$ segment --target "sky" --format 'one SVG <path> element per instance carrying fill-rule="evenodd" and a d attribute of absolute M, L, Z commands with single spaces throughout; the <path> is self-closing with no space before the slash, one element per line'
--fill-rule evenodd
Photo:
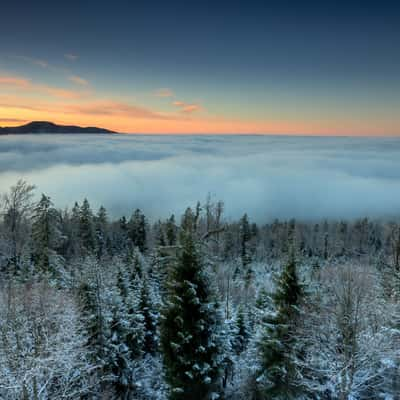
<path fill-rule="evenodd" d="M 388 1 L 224 1 L 107 1 L 97 0 L 23 1 L 4 1 L 1 6 L 0 41 L 0 126 L 19 125 L 32 120 L 49 120 L 57 123 L 104 127 L 125 133 L 247 133 L 264 134 L 400 136 L 400 3 Z"/>
<path fill-rule="evenodd" d="M 0 139 L 0 197 L 21 178 L 37 186 L 37 199 L 43 193 L 49 195 L 57 208 L 72 207 L 75 201 L 81 202 L 86 196 L 95 211 L 103 204 L 113 217 L 130 216 L 134 209 L 140 208 L 151 221 L 169 217 L 172 212 L 179 217 L 188 206 L 195 206 L 198 200 L 204 203 L 209 193 L 213 201 L 222 200 L 225 204 L 225 217 L 237 219 L 247 212 L 253 222 L 265 223 L 275 219 L 320 220 L 328 218 L 340 219 L 392 217 L 398 218 L 400 211 L 400 141 L 396 138 L 267 136 L 187 135 L 8 135 Z"/>

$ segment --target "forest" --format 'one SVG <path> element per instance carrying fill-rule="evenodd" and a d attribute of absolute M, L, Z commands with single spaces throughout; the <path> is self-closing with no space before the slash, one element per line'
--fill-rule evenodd
<path fill-rule="evenodd" d="M 131 216 L 111 217 L 104 206 L 93 210 L 88 199 L 81 199 L 66 209 L 59 209 L 48 195 L 38 193 L 34 185 L 20 179 L 12 188 L 2 188 L 0 209 L 0 398 L 6 400 L 45 400 L 49 399 L 192 400 L 378 399 L 393 400 L 400 398 L 400 218 L 308 221 L 289 220 L 251 221 L 247 214 L 236 220 L 224 216 L 224 202 L 211 200 L 211 196 L 164 220 L 150 220 L 133 203 Z"/>

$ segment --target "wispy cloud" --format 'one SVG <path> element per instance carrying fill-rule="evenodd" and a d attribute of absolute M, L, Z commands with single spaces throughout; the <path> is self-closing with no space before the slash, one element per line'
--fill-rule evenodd
<path fill-rule="evenodd" d="M 68 53 L 66 54 L 64 54 L 64 58 L 65 58 L 70 61 L 74 61 L 78 59 L 79 58 L 76 54 Z"/>
<path fill-rule="evenodd" d="M 84 96 L 84 93 L 79 91 L 75 91 L 53 86 L 35 83 L 31 80 L 24 77 L 17 76 L 13 75 L 0 75 L 0 85 L 4 85 L 28 92 L 39 93 L 43 94 L 44 93 L 55 97 L 67 99 L 76 99 Z"/>
<path fill-rule="evenodd" d="M 157 97 L 174 97 L 174 93 L 171 89 L 167 88 L 160 88 L 153 94 Z"/>
<path fill-rule="evenodd" d="M 86 86 L 90 83 L 85 79 L 76 75 L 70 75 L 68 79 L 72 82 L 79 85 Z"/>
<path fill-rule="evenodd" d="M 38 85 L 37 88 L 55 97 L 66 99 L 77 99 L 85 96 L 85 94 L 81 92 L 77 91 L 69 90 L 57 87 L 48 86 L 44 85 Z"/>
<path fill-rule="evenodd" d="M 193 103 L 188 103 L 181 101 L 176 100 L 172 102 L 172 104 L 180 109 L 178 110 L 182 113 L 190 114 L 201 110 L 202 108 L 199 104 Z M 155 97 L 168 98 L 175 98 L 176 96 L 174 92 L 169 88 L 161 88 L 154 92 Z"/>
<path fill-rule="evenodd" d="M 28 79 L 16 76 L 8 75 L 0 75 L 0 85 L 4 85 L 15 86 L 22 88 L 29 88 L 32 84 L 30 80 Z"/>
<path fill-rule="evenodd" d="M 134 119 L 146 119 L 155 120 L 170 119 L 170 116 L 151 110 L 147 108 L 127 103 L 112 101 L 92 101 L 86 104 L 64 105 L 59 109 L 66 113 L 105 116 L 122 116 Z"/>
<path fill-rule="evenodd" d="M 187 103 L 180 101 L 174 101 L 173 104 L 174 105 L 180 109 L 180 112 L 187 113 L 193 113 L 202 110 L 202 107 L 198 104 L 194 104 Z"/>
<path fill-rule="evenodd" d="M 39 101 L 33 106 L 29 100 L 4 95 L 0 97 L 0 109 L 14 110 L 18 110 L 31 113 L 33 112 L 38 114 L 43 113 L 48 113 L 56 115 L 71 115 L 91 117 L 106 117 L 111 118 L 118 117 L 127 118 L 132 121 L 140 119 L 147 120 L 168 120 L 174 118 L 172 115 L 165 114 L 140 106 L 132 104 L 109 100 L 85 100 L 84 102 L 74 103 L 58 102 L 56 103 L 48 101 Z"/>
<path fill-rule="evenodd" d="M 12 56 L 12 58 L 19 60 L 21 60 L 31 64 L 39 66 L 43 68 L 47 68 L 49 66 L 48 62 L 44 60 L 26 56 L 22 56 L 18 55 L 19 56 Z"/>
<path fill-rule="evenodd" d="M 27 121 L 25 119 L 11 118 L 4 118 L 0 117 L 0 122 L 3 123 L 22 123 Z"/>

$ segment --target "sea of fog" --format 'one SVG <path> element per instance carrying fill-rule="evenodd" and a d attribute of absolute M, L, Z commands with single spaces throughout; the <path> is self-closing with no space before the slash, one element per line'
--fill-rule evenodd
<path fill-rule="evenodd" d="M 214 200 L 223 200 L 228 217 L 236 217 L 246 212 L 254 219 L 262 222 L 277 218 L 315 219 L 320 218 L 350 218 L 364 216 L 376 217 L 400 215 L 400 138 L 347 138 L 264 136 L 164 136 L 124 135 L 35 135 L 17 136 L 0 136 L 0 192 L 6 192 L 20 177 L 37 186 L 37 193 L 49 194 L 57 207 L 71 207 L 73 203 L 87 197 L 94 208 L 102 204 L 115 216 L 131 213 L 134 208 L 140 208 L 152 219 L 166 216 L 172 213 L 179 214 L 188 206 L 205 200 L 209 193 Z"/>

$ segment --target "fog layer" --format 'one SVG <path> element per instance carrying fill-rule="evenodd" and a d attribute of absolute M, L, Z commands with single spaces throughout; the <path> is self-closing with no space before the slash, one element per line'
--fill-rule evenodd
<path fill-rule="evenodd" d="M 214 199 L 225 201 L 227 215 L 235 217 L 247 212 L 252 218 L 262 222 L 277 218 L 315 219 L 320 218 L 350 218 L 362 216 L 379 217 L 400 214 L 400 139 L 251 136 L 191 136 L 81 135 L 77 136 L 57 135 L 13 136 L 0 137 L 0 191 L 4 192 L 21 177 L 38 186 L 38 192 L 49 194 L 58 207 L 72 206 L 74 201 L 87 197 L 95 208 L 102 204 L 114 215 L 130 214 L 134 208 L 140 208 L 151 218 L 164 217 L 173 212 L 180 213 L 188 206 L 204 200 L 209 192 Z"/>

